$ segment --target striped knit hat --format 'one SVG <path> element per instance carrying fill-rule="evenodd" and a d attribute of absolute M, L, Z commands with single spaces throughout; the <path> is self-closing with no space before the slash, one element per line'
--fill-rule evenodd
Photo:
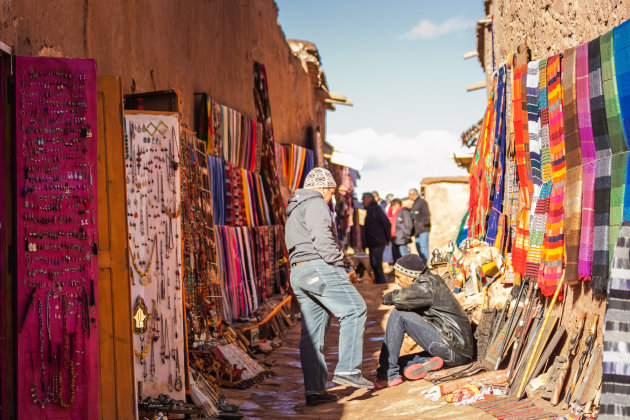
<path fill-rule="evenodd" d="M 404 256 L 403 256 L 397 260 L 394 266 L 394 270 L 400 273 L 413 278 L 417 278 L 421 275 L 425 268 L 425 264 L 420 256 L 416 254 L 409 254 Z"/>
<path fill-rule="evenodd" d="M 303 188 L 309 189 L 320 188 L 336 188 L 337 185 L 331 173 L 327 169 L 319 167 L 315 167 L 308 173 L 305 179 Z"/>

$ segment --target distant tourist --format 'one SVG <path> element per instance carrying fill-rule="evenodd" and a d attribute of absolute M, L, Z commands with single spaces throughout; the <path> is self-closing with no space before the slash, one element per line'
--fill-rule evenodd
<path fill-rule="evenodd" d="M 379 194 L 377 191 L 373 191 L 372 194 L 374 198 L 375 201 L 381 209 L 385 212 L 386 206 L 387 208 L 387 203 L 386 201 L 381 199 Z"/>
<path fill-rule="evenodd" d="M 431 224 L 430 221 L 430 214 L 428 205 L 424 199 L 419 194 L 417 189 L 413 188 L 408 191 L 409 199 L 413 201 L 413 204 L 411 210 L 411 214 L 414 224 L 413 234 L 415 237 L 416 248 L 418 253 L 423 257 L 426 263 L 429 259 L 429 233 Z"/>
<path fill-rule="evenodd" d="M 403 376 L 410 380 L 422 379 L 430 371 L 439 369 L 444 365 L 449 368 L 469 363 L 473 355 L 473 340 L 470 322 L 460 305 L 441 277 L 426 270 L 422 259 L 415 253 L 400 258 L 394 266 L 396 282 L 400 288 L 387 293 L 383 296 L 382 304 L 396 306 L 391 312 L 387 323 L 384 340 L 379 358 L 379 366 L 375 383 L 376 388 L 391 387 L 403 383 Z M 417 343 L 425 352 L 399 357 L 405 333 Z"/>
<path fill-rule="evenodd" d="M 392 208 L 395 208 L 396 215 L 395 222 L 396 227 L 393 242 L 393 247 L 395 248 L 399 258 L 410 253 L 408 246 L 408 244 L 411 240 L 413 229 L 413 222 L 410 210 L 402 205 L 402 201 L 396 198 L 392 202 Z"/>
<path fill-rule="evenodd" d="M 386 281 L 382 265 L 383 261 L 383 255 L 385 248 L 391 241 L 391 225 L 385 214 L 376 202 L 372 193 L 363 193 L 362 200 L 363 205 L 366 210 L 366 216 L 364 224 L 364 246 L 369 249 L 370 259 L 370 263 L 373 269 L 376 283 L 386 283 Z"/>
<path fill-rule="evenodd" d="M 365 302 L 352 283 L 344 267 L 344 254 L 339 247 L 333 215 L 329 207 L 337 185 L 329 171 L 323 168 L 315 167 L 306 176 L 303 189 L 298 189 L 288 202 L 286 213 L 285 242 L 288 250 L 291 267 L 290 282 L 299 303 L 302 316 L 300 352 L 307 406 L 312 406 L 337 401 L 337 395 L 326 392 L 327 366 L 323 352 L 325 332 L 329 326 L 331 316 L 337 317 L 340 323 L 339 338 L 339 358 L 332 381 L 338 384 L 344 384 L 359 388 L 373 388 L 372 383 L 361 376 L 363 337 L 367 311 Z"/>

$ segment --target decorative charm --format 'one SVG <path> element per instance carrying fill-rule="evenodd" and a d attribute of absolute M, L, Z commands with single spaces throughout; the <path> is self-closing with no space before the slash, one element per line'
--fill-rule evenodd
<path fill-rule="evenodd" d="M 133 322 L 133 332 L 136 334 L 144 334 L 147 330 L 147 319 L 149 316 L 148 309 L 142 297 L 138 296 L 134 305 L 133 310 L 133 314 L 132 318 Z"/>

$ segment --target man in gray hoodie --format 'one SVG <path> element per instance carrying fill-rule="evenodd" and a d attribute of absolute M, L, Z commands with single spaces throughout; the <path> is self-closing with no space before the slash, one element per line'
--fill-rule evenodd
<path fill-rule="evenodd" d="M 300 351 L 307 405 L 316 405 L 336 401 L 337 396 L 326 392 L 327 368 L 323 352 L 325 333 L 329 325 L 331 314 L 340 320 L 339 345 L 339 360 L 331 382 L 362 388 L 372 388 L 373 384 L 361 376 L 364 325 L 367 311 L 364 300 L 350 281 L 344 266 L 344 255 L 338 244 L 334 219 L 329 205 L 337 185 L 328 169 L 316 167 L 306 177 L 303 189 L 298 189 L 290 199 L 286 210 L 285 243 L 290 254 L 291 272 L 291 286 L 298 300 L 302 316 Z"/>

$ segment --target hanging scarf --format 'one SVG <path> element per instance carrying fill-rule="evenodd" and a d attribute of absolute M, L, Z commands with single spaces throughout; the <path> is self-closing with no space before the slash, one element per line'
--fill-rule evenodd
<path fill-rule="evenodd" d="M 618 97 L 622 126 L 628 147 L 630 148 L 630 22 L 626 21 L 613 29 L 614 62 L 618 92 Z M 630 164 L 626 163 L 626 171 L 625 182 L 626 186 L 624 195 L 623 216 L 623 221 L 630 221 Z"/>
<path fill-rule="evenodd" d="M 505 154 L 506 143 L 505 132 L 505 67 L 500 67 L 498 74 L 498 84 L 496 102 L 495 145 L 494 147 L 496 151 L 493 166 L 493 186 L 492 209 L 489 216 L 487 232 L 485 240 L 489 245 L 494 245 L 497 239 L 502 240 L 497 235 L 503 214 L 503 197 Z"/>
<path fill-rule="evenodd" d="M 610 281 L 608 292 L 604 328 L 601 395 L 599 419 L 618 419 L 627 418 L 630 411 L 630 400 L 628 396 L 630 389 L 630 363 L 627 356 L 627 350 L 630 346 L 630 318 L 627 313 L 630 302 L 630 222 L 624 221 L 619 233 L 611 266 Z"/>
<path fill-rule="evenodd" d="M 543 120 L 543 115 L 538 108 L 546 108 L 547 82 L 544 83 L 544 95 L 540 94 L 541 76 L 546 80 L 546 70 L 541 73 L 540 67 L 546 65 L 538 61 L 531 61 L 527 67 L 527 110 L 529 121 L 529 147 L 532 165 L 532 176 L 534 183 L 534 196 L 532 202 L 533 213 L 530 222 L 529 248 L 527 252 L 527 267 L 525 275 L 533 280 L 538 278 L 542 256 L 542 247 L 549 208 L 549 194 L 551 194 L 551 180 L 544 194 L 542 188 L 537 190 L 537 186 L 543 184 L 543 173 L 542 138 L 543 130 L 541 124 Z"/>
<path fill-rule="evenodd" d="M 503 254 L 508 251 L 514 238 L 517 226 L 520 203 L 519 198 L 519 188 L 517 167 L 515 157 L 515 137 L 513 120 L 514 116 L 513 105 L 514 84 L 513 75 L 514 71 L 513 66 L 515 56 L 511 56 L 509 62 L 511 63 L 506 70 L 506 98 L 505 102 L 506 114 L 505 124 L 506 134 L 506 144 L 505 163 L 506 173 L 504 202 L 506 203 L 506 231 L 505 240 L 501 247 Z"/>
<path fill-rule="evenodd" d="M 594 194 L 596 155 L 591 119 L 589 85 L 588 52 L 588 44 L 581 44 L 576 49 L 576 96 L 578 116 L 578 123 L 581 146 L 583 182 L 582 187 L 582 219 L 578 267 L 578 276 L 580 280 L 591 281 L 592 269 L 594 222 Z"/>
<path fill-rule="evenodd" d="M 580 238 L 580 231 L 582 216 L 582 162 L 578 124 L 575 78 L 576 48 L 570 48 L 564 52 L 562 78 L 564 133 L 566 156 L 566 183 L 564 204 L 566 265 L 565 272 L 565 283 L 572 284 L 578 280 L 578 265 Z"/>
<path fill-rule="evenodd" d="M 628 154 L 628 150 L 621 120 L 615 70 L 613 39 L 613 32 L 611 31 L 600 37 L 602 69 L 602 82 L 605 101 L 606 117 L 612 157 L 611 168 L 610 220 L 610 258 L 615 247 L 617 235 L 623 219 L 623 204 L 625 192 L 625 177 Z"/>
<path fill-rule="evenodd" d="M 556 55 L 547 59 L 547 84 L 549 123 L 549 136 L 552 179 L 553 185 L 550 198 L 549 211 L 547 216 L 545 236 L 543 244 L 543 281 L 540 285 L 541 291 L 545 296 L 553 296 L 563 272 L 564 250 L 564 205 L 566 170 L 561 81 L 562 67 L 562 59 L 560 55 Z"/>
<path fill-rule="evenodd" d="M 609 233 L 611 181 L 611 146 L 609 141 L 602 83 L 601 63 L 599 39 L 588 42 L 589 84 L 592 126 L 597 159 L 596 164 L 596 173 L 594 191 L 594 233 L 592 279 L 591 286 L 596 295 L 605 293 L 609 275 Z"/>
<path fill-rule="evenodd" d="M 526 266 L 527 250 L 529 246 L 529 230 L 533 189 L 533 184 L 529 145 L 527 106 L 527 64 L 515 68 L 514 77 L 513 100 L 513 112 L 515 152 L 519 185 L 520 209 L 514 241 L 512 247 L 513 270 L 521 275 L 525 274 Z"/>

